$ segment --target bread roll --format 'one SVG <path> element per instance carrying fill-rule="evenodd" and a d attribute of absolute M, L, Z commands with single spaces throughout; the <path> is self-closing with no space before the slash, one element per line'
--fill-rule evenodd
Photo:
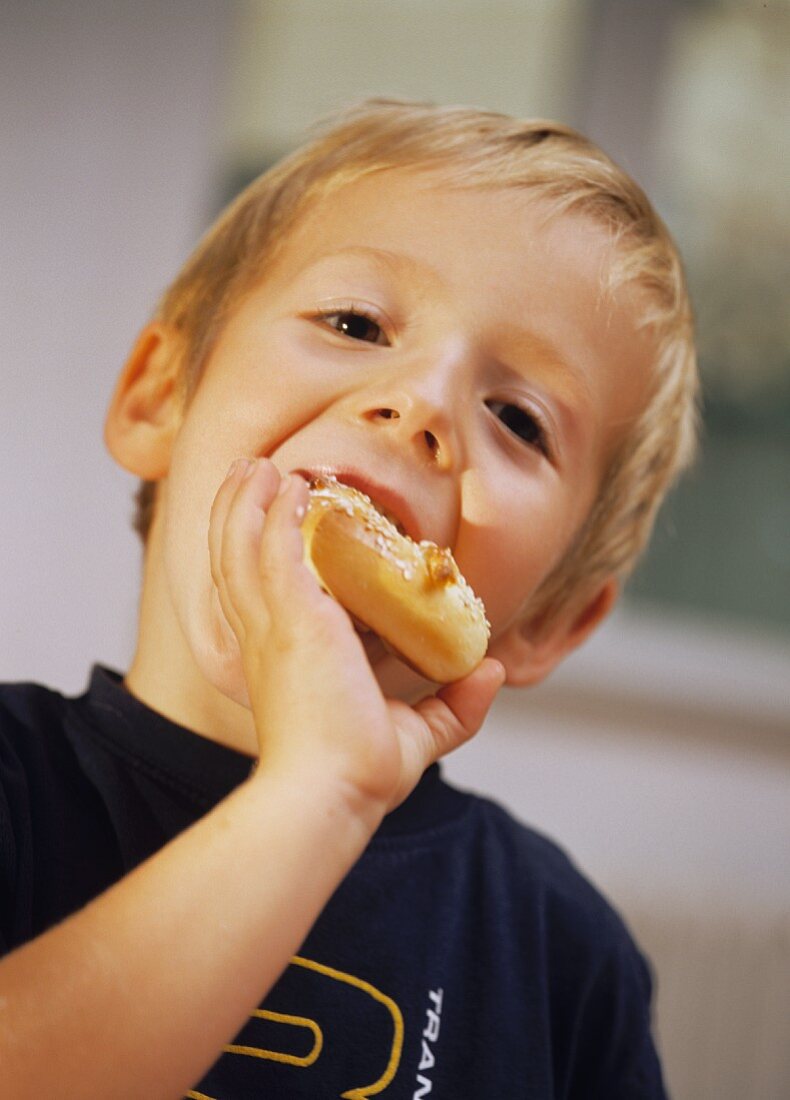
<path fill-rule="evenodd" d="M 306 560 L 324 590 L 334 597 L 353 617 L 384 640 L 404 660 L 427 679 L 447 684 L 471 672 L 486 655 L 490 631 L 483 605 L 459 571 L 450 551 L 425 540 L 419 543 L 400 533 L 364 493 L 328 477 L 311 481 L 310 502 L 302 527 Z"/>

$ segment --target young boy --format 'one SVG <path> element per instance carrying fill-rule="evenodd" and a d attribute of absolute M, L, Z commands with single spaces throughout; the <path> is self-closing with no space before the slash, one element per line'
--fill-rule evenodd
<path fill-rule="evenodd" d="M 471 110 L 373 100 L 355 109 L 246 190 L 208 233 L 139 337 L 118 383 L 107 417 L 106 442 L 115 460 L 142 480 L 136 526 L 146 544 L 138 645 L 127 676 L 95 665 L 86 694 L 73 700 L 32 684 L 6 685 L 0 698 L 0 1069 L 4 1097 L 254 1097 L 659 1097 L 665 1094 L 650 1032 L 648 969 L 617 916 L 552 843 L 516 822 L 493 803 L 445 785 L 435 761 L 476 733 L 499 687 L 538 682 L 607 615 L 650 530 L 660 499 L 693 450 L 695 378 L 689 305 L 675 248 L 639 189 L 596 148 L 568 129 Z M 488 658 L 464 681 L 442 686 L 423 681 L 323 593 L 303 561 L 300 525 L 308 495 L 305 477 L 327 472 L 368 492 L 414 535 L 448 547 L 484 605 L 493 630 Z"/>

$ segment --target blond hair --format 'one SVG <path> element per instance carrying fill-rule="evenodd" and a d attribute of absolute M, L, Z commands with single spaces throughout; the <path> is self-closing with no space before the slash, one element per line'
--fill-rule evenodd
<path fill-rule="evenodd" d="M 333 116 L 314 138 L 253 182 L 233 201 L 207 233 L 161 300 L 154 318 L 179 330 L 183 341 L 181 397 L 187 407 L 222 326 L 245 293 L 260 282 L 299 217 L 330 192 L 367 174 L 398 168 L 435 171 L 449 187 L 529 190 L 547 201 L 554 212 L 576 212 L 606 226 L 614 239 L 617 259 L 610 274 L 610 289 L 629 284 L 642 288 L 649 305 L 642 320 L 654 337 L 656 352 L 650 397 L 644 410 L 612 455 L 596 501 L 567 553 L 536 594 L 530 606 L 531 615 L 545 618 L 583 588 L 587 593 L 612 575 L 625 580 L 647 543 L 661 501 L 681 470 L 690 463 L 695 448 L 697 377 L 691 313 L 681 262 L 671 237 L 639 186 L 594 144 L 569 127 L 545 120 L 519 120 L 493 111 L 373 98 Z M 134 527 L 146 543 L 155 503 L 155 482 L 140 483 Z"/>

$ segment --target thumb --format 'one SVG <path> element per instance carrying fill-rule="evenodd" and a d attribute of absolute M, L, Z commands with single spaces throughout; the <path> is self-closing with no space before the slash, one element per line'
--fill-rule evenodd
<path fill-rule="evenodd" d="M 428 729 L 431 743 L 428 747 L 429 764 L 438 759 L 472 738 L 480 729 L 497 693 L 506 680 L 505 667 L 496 659 L 487 658 L 469 675 L 440 689 L 435 696 L 424 699 L 414 707 L 423 719 Z"/>

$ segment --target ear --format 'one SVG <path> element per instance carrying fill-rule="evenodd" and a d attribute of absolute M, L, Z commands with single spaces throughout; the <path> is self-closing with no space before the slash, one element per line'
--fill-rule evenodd
<path fill-rule="evenodd" d="M 609 578 L 586 603 L 581 611 L 569 616 L 558 615 L 547 623 L 537 623 L 533 620 L 522 620 L 515 622 L 491 644 L 489 655 L 500 660 L 507 670 L 507 683 L 512 686 L 526 686 L 536 684 L 545 678 L 567 654 L 580 645 L 609 613 L 619 597 L 619 586 L 615 578 Z"/>
<path fill-rule="evenodd" d="M 182 347 L 181 337 L 175 330 L 159 323 L 151 323 L 141 331 L 116 385 L 106 417 L 104 434 L 105 444 L 115 460 L 128 471 L 146 480 L 160 480 L 168 471 L 172 446 L 181 418 L 181 407 L 176 385 Z"/>

